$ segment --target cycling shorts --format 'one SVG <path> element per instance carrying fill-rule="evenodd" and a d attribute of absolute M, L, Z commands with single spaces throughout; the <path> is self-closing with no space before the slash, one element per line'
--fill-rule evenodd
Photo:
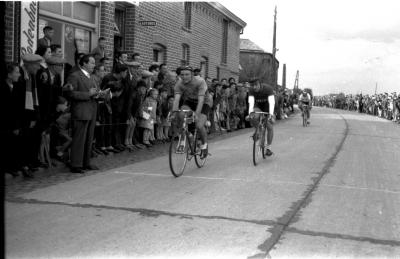
<path fill-rule="evenodd" d="M 196 111 L 197 106 L 198 102 L 196 101 L 191 100 L 187 99 L 188 100 L 184 100 L 182 105 L 185 105 L 189 107 L 192 111 Z M 210 106 L 206 104 L 203 104 L 203 106 L 201 112 L 203 114 L 207 116 L 208 116 L 210 110 Z"/>

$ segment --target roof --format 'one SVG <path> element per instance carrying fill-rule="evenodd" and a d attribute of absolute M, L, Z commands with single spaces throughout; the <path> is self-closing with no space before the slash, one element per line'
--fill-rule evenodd
<path fill-rule="evenodd" d="M 217 10 L 236 23 L 243 28 L 247 25 L 244 21 L 237 16 L 221 4 L 218 2 L 206 2 L 215 9 Z"/>
<path fill-rule="evenodd" d="M 240 39 L 240 51 L 252 51 L 261 52 L 265 52 L 265 51 L 253 42 L 251 40 L 247 39 Z"/>

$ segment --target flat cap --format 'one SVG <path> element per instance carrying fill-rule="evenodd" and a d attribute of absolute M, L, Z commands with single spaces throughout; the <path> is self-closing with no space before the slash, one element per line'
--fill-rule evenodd
<path fill-rule="evenodd" d="M 124 63 L 128 66 L 139 67 L 141 66 L 140 62 L 130 61 L 128 61 Z"/>
<path fill-rule="evenodd" d="M 147 70 L 143 70 L 142 73 L 142 77 L 148 77 L 153 76 L 153 73 Z"/>
<path fill-rule="evenodd" d="M 42 56 L 35 54 L 28 53 L 23 56 L 22 57 L 22 61 L 23 59 L 24 63 L 38 63 L 43 61 L 43 60 Z"/>
<path fill-rule="evenodd" d="M 64 64 L 67 63 L 65 59 L 59 57 L 53 56 L 52 56 L 45 61 L 50 65 Z"/>

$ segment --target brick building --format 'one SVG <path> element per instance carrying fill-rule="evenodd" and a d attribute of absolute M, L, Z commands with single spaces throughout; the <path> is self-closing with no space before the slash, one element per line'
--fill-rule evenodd
<path fill-rule="evenodd" d="M 217 2 L 142 2 L 134 4 L 128 1 L 120 2 L 103 1 L 99 2 L 65 2 L 59 1 L 47 2 L 5 2 L 5 22 L 4 55 L 6 61 L 19 61 L 21 55 L 25 52 L 35 51 L 37 40 L 43 36 L 43 27 L 48 25 L 54 28 L 55 32 L 52 43 L 61 44 L 66 61 L 72 65 L 74 61 L 74 54 L 77 48 L 79 52 L 89 53 L 97 44 L 97 39 L 101 36 L 106 38 L 106 54 L 112 59 L 116 50 L 121 49 L 126 50 L 129 54 L 140 53 L 143 66 L 148 67 L 152 62 L 166 63 L 172 70 L 183 64 L 201 68 L 204 76 L 209 76 L 213 78 L 232 77 L 238 79 L 239 73 L 239 53 L 240 41 L 239 37 L 246 23 Z"/>
<path fill-rule="evenodd" d="M 272 85 L 276 82 L 277 78 L 279 65 L 279 61 L 275 58 L 275 63 L 276 69 L 274 74 L 272 63 L 273 57 L 271 53 L 266 52 L 254 43 L 248 39 L 241 39 L 240 48 L 240 61 L 241 69 L 239 79 L 240 82 L 249 81 L 254 78 L 259 78 L 261 82 L 266 83 Z"/>

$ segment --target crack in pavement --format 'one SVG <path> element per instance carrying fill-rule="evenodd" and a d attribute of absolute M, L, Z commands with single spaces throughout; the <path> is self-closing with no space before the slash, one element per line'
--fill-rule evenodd
<path fill-rule="evenodd" d="M 180 213 L 176 213 L 158 210 L 139 208 L 117 207 L 113 206 L 88 204 L 73 203 L 49 201 L 38 200 L 36 199 L 14 198 L 10 198 L 5 200 L 7 202 L 21 204 L 51 205 L 66 206 L 74 208 L 97 209 L 127 211 L 133 213 L 137 213 L 142 216 L 147 217 L 156 217 L 163 216 L 178 217 L 182 219 L 191 219 L 195 218 L 213 220 L 225 220 L 229 221 L 247 223 L 265 226 L 279 226 L 280 228 L 284 228 L 286 223 L 269 220 L 250 220 L 219 216 L 211 216 L 199 215 Z M 295 233 L 308 236 L 319 236 L 334 239 L 339 239 L 363 242 L 369 242 L 373 244 L 378 244 L 392 246 L 400 246 L 400 241 L 394 240 L 386 240 L 367 237 L 349 235 L 334 233 L 312 231 L 299 229 L 291 227 L 286 227 L 285 232 Z"/>
<path fill-rule="evenodd" d="M 268 220 L 251 220 L 234 218 L 230 217 L 220 216 L 212 216 L 200 215 L 181 213 L 177 213 L 159 210 L 140 208 L 119 207 L 115 206 L 103 205 L 88 204 L 76 203 L 58 202 L 54 201 L 46 201 L 34 199 L 16 198 L 9 198 L 5 200 L 6 202 L 22 204 L 29 204 L 52 205 L 57 205 L 73 207 L 78 208 L 91 208 L 96 209 L 115 210 L 126 211 L 134 213 L 137 213 L 142 216 L 149 217 L 156 217 L 163 216 L 178 217 L 188 219 L 198 218 L 203 219 L 212 219 L 225 220 L 239 222 L 249 223 L 266 226 L 272 226 L 278 223 L 276 221 Z"/>
<path fill-rule="evenodd" d="M 271 234 L 271 236 L 261 244 L 257 248 L 263 252 L 247 257 L 250 258 L 263 258 L 270 257 L 269 253 L 273 248 L 279 241 L 284 232 L 287 231 L 289 224 L 296 222 L 299 218 L 299 213 L 301 209 L 306 207 L 311 201 L 311 197 L 314 191 L 318 186 L 323 177 L 328 173 L 330 169 L 334 164 L 337 156 L 341 150 L 346 139 L 349 133 L 349 126 L 347 121 L 342 115 L 337 112 L 340 117 L 344 120 L 345 124 L 345 128 L 342 139 L 339 144 L 336 148 L 333 154 L 325 163 L 325 165 L 319 174 L 315 177 L 311 178 L 312 182 L 303 194 L 300 200 L 293 202 L 289 209 L 286 213 L 276 220 L 277 222 L 281 222 L 281 224 L 273 226 L 272 229 L 268 230 Z"/>

